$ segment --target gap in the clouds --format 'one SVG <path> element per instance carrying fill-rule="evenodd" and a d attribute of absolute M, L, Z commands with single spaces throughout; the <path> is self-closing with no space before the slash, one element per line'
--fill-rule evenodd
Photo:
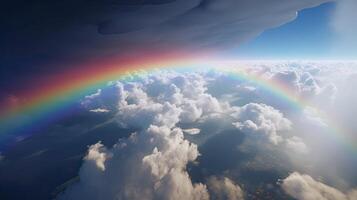
<path fill-rule="evenodd" d="M 332 47 L 335 35 L 330 23 L 333 14 L 336 7 L 336 3 L 326 3 L 319 6 L 300 11 L 297 18 L 291 22 L 276 28 L 270 29 L 264 32 L 254 40 L 246 43 L 233 52 L 238 57 L 250 59 L 323 59 L 338 58 L 339 55 L 331 55 Z"/>

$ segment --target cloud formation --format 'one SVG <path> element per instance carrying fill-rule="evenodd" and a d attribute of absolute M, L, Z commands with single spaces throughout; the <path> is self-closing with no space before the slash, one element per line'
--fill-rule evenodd
<path fill-rule="evenodd" d="M 288 119 L 284 118 L 282 113 L 272 107 L 262 104 L 250 103 L 238 109 L 234 113 L 230 114 L 239 121 L 238 122 L 234 122 L 233 125 L 244 132 L 249 132 L 261 134 L 266 135 L 273 144 L 277 144 L 282 142 L 283 138 L 278 135 L 278 131 L 290 130 L 291 126 L 291 122 Z"/>
<path fill-rule="evenodd" d="M 196 145 L 192 144 L 183 138 L 183 134 L 180 128 L 171 129 L 165 126 L 160 127 L 151 125 L 142 133 L 133 134 L 129 139 L 118 142 L 113 148 L 109 149 L 98 143 L 91 146 L 80 170 L 80 181 L 69 187 L 64 193 L 60 195 L 59 199 L 162 199 L 208 199 L 208 193 L 204 184 L 193 184 L 185 169 L 188 162 L 195 160 L 199 154 Z"/>
<path fill-rule="evenodd" d="M 261 33 L 265 29 L 280 25 L 293 20 L 296 16 L 296 12 L 304 8 L 315 6 L 326 1 L 322 0 L 298 1 L 263 1 L 259 0 L 253 1 L 212 0 L 194 1 L 184 1 L 178 0 L 154 5 L 134 5 L 134 12 L 115 13 L 110 19 L 98 24 L 98 32 L 104 34 L 118 34 L 131 33 L 135 38 L 139 40 L 144 38 L 145 41 L 153 41 L 167 43 L 174 43 L 175 45 L 184 44 L 188 46 L 200 46 L 204 47 L 209 46 L 216 48 L 222 45 L 226 47 L 232 45 L 234 46 Z M 225 13 L 224 15 L 219 13 Z"/>
<path fill-rule="evenodd" d="M 202 115 L 221 109 L 220 104 L 216 99 L 205 92 L 205 82 L 194 74 L 184 76 L 173 73 L 166 76 L 157 75 L 150 79 L 145 78 L 140 81 L 123 83 L 117 82 L 110 86 L 116 93 L 115 97 L 117 101 L 115 120 L 123 127 L 135 127 L 143 131 L 132 134 L 130 138 L 121 140 L 110 149 L 103 146 L 100 142 L 90 147 L 80 170 L 80 181 L 67 189 L 59 198 L 64 199 L 76 199 L 80 198 L 93 199 L 111 199 L 115 198 L 124 199 L 208 199 L 209 195 L 205 185 L 198 183 L 193 184 L 186 170 L 187 164 L 196 160 L 199 155 L 196 145 L 185 139 L 181 128 L 176 127 L 177 122 L 192 122 Z M 83 100 L 82 105 L 90 108 L 94 105 L 101 107 L 112 107 L 107 105 L 102 90 L 88 96 Z M 185 114 L 181 116 L 182 111 L 190 112 L 193 107 L 201 111 L 195 118 L 186 118 Z M 200 129 L 193 128 L 184 130 L 191 134 L 197 134 Z M 151 86 L 164 83 L 166 87 L 157 87 L 155 91 Z M 157 80 L 156 84 L 151 82 L 151 80 Z M 191 106 L 186 107 L 188 101 Z M 108 100 L 110 106 L 112 101 Z"/>
<path fill-rule="evenodd" d="M 282 187 L 286 193 L 295 198 L 299 200 L 352 200 L 357 198 L 357 190 L 352 190 L 346 193 L 344 193 L 337 189 L 315 180 L 310 176 L 305 174 L 301 174 L 297 172 L 295 172 L 286 177 L 282 182 Z"/>
<path fill-rule="evenodd" d="M 230 179 L 226 177 L 219 177 L 213 176 L 208 179 L 207 183 L 211 196 L 212 199 L 221 200 L 242 200 L 244 199 L 244 195 L 242 190 L 239 185 L 237 185 Z"/>
<path fill-rule="evenodd" d="M 121 0 L 117 1 L 103 0 L 66 0 L 55 3 L 42 0 L 37 0 L 36 4 L 16 0 L 4 3 L 0 12 L 1 25 L 0 38 L 1 48 L 0 62 L 7 66 L 0 74 L 2 82 L 0 83 L 10 87 L 9 82 L 16 84 L 12 79 L 16 77 L 27 77 L 31 75 L 46 74 L 58 69 L 62 70 L 75 67 L 78 62 L 94 60 L 98 62 L 112 58 L 124 57 L 130 55 L 137 57 L 147 56 L 151 53 L 174 52 L 189 52 L 198 51 L 202 52 L 225 51 L 238 46 L 244 42 L 255 37 L 267 29 L 281 25 L 295 19 L 298 11 L 306 8 L 313 7 L 331 0 L 256 0 L 252 1 L 240 0 L 177 0 L 143 1 Z"/>
<path fill-rule="evenodd" d="M 251 171 L 258 170 L 290 170 L 292 166 L 298 169 L 305 169 L 323 174 L 329 171 L 325 168 L 321 169 L 320 163 L 331 163 L 330 159 L 320 156 L 331 148 L 335 148 L 333 143 L 324 147 L 325 142 L 330 140 L 324 131 L 323 120 L 307 110 L 295 113 L 289 108 L 279 106 L 282 100 L 278 98 L 269 96 L 262 86 L 253 82 L 233 79 L 222 72 L 212 69 L 183 72 L 164 70 L 158 70 L 149 74 L 133 74 L 134 79 L 112 82 L 106 87 L 84 98 L 81 104 L 85 109 L 108 109 L 113 115 L 111 121 L 117 122 L 122 128 L 133 128 L 137 131 L 128 138 L 123 138 L 112 147 L 105 147 L 100 142 L 90 146 L 79 173 L 80 181 L 68 187 L 60 197 L 64 199 L 86 198 L 99 199 L 117 197 L 121 199 L 194 199 L 223 198 L 242 199 L 244 193 L 240 187 L 240 180 L 234 172 L 243 177 L 241 169 Z M 327 64 L 295 63 L 276 63 L 267 65 L 249 65 L 245 72 L 259 74 L 268 79 L 278 79 L 287 85 L 295 86 L 291 89 L 299 95 L 304 94 L 309 87 L 316 88 L 317 93 L 313 92 L 305 97 L 313 102 L 320 98 L 326 102 L 335 103 L 327 98 L 321 96 L 321 91 L 333 84 L 336 91 L 336 99 L 340 99 L 337 88 L 338 82 Z M 227 144 L 227 153 L 241 153 L 239 162 L 222 160 L 222 166 L 212 166 L 213 170 L 217 169 L 228 169 L 223 171 L 213 171 L 215 176 L 210 178 L 204 177 L 198 180 L 195 176 L 191 181 L 190 172 L 191 165 L 201 166 L 200 155 L 211 151 L 204 148 L 204 153 L 197 150 L 211 139 Z M 303 180 L 304 191 L 318 193 L 321 189 L 316 189 L 311 180 L 302 175 L 293 174 L 286 179 L 284 189 L 290 195 L 296 198 L 300 192 L 290 188 Z M 317 129 L 300 129 L 311 122 Z M 331 190 L 331 195 L 350 195 L 346 193 Z M 204 158 L 214 159 L 221 156 L 218 148 L 214 156 Z M 340 72 L 338 78 L 344 79 L 342 75 L 350 66 Z M 227 141 L 231 137 L 238 141 Z M 276 101 L 274 106 L 270 104 L 272 100 Z M 322 123 L 315 123 L 318 119 Z"/>

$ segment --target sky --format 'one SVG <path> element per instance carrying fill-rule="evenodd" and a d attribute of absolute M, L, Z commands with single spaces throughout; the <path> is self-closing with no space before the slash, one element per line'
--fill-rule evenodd
<path fill-rule="evenodd" d="M 252 1 L 242 0 L 148 0 L 142 1 L 122 0 L 118 1 L 82 0 L 66 0 L 55 3 L 44 0 L 31 1 L 16 0 L 3 3 L 0 12 L 0 99 L 24 90 L 28 90 L 28 86 L 45 77 L 60 74 L 72 69 L 84 70 L 86 65 L 101 65 L 108 62 L 115 63 L 123 59 L 139 60 L 145 58 L 165 59 L 163 54 L 170 53 L 178 55 L 176 59 L 212 55 L 223 58 L 228 55 L 232 59 L 333 59 L 356 59 L 356 42 L 357 26 L 355 10 L 357 3 L 353 0 L 341 0 L 337 1 L 327 0 L 256 0 Z"/>
<path fill-rule="evenodd" d="M 247 42 L 237 49 L 235 53 L 242 57 L 262 59 L 329 59 L 338 57 L 343 58 L 343 55 L 332 55 L 333 42 L 337 36 L 331 24 L 332 18 L 336 7 L 336 3 L 326 3 L 317 7 L 306 9 L 299 12 L 297 18 L 293 21 L 282 26 L 264 31 L 261 35 L 251 41 Z"/>
<path fill-rule="evenodd" d="M 61 167 L 47 158 L 65 163 L 56 156 L 59 152 L 66 162 L 74 162 L 72 158 L 78 159 L 80 182 L 69 180 L 64 176 L 53 176 L 64 180 L 54 185 L 56 189 L 69 188 L 59 199 L 145 199 L 191 199 L 208 199 L 208 192 L 214 195 L 214 185 L 227 185 L 234 190 L 238 199 L 242 198 L 244 179 L 234 168 L 241 166 L 257 172 L 246 178 L 254 182 L 254 177 L 265 179 L 260 172 L 267 167 L 285 173 L 270 179 L 278 188 L 281 180 L 284 191 L 292 197 L 314 193 L 326 199 L 356 199 L 357 192 L 354 171 L 357 162 L 355 158 L 356 125 L 353 114 L 357 112 L 356 77 L 357 63 L 339 62 L 311 62 L 306 60 L 357 59 L 357 0 L 63 0 L 59 1 L 37 0 L 9 0 L 0 6 L 0 136 L 4 139 L 27 145 L 29 141 L 34 143 L 22 149 L 26 164 L 30 160 L 43 167 L 47 167 L 52 175 L 58 175 L 58 169 L 68 170 L 77 177 L 78 171 L 68 167 Z M 232 130 L 247 139 L 245 144 L 231 143 L 240 159 L 250 150 L 252 160 L 232 165 L 210 161 L 205 166 L 195 162 L 202 155 L 215 154 L 205 152 L 186 138 L 203 135 L 206 131 L 213 134 L 227 134 L 225 130 Z M 11 189 L 19 183 L 28 192 L 26 185 L 43 190 L 32 181 L 48 184 L 49 177 L 41 168 L 19 164 L 14 158 L 15 167 L 7 165 L 12 173 L 0 170 L 0 177 L 9 177 L 8 182 L 0 181 L 0 188 L 15 195 L 28 195 Z M 174 66 L 192 66 L 190 60 L 205 59 L 267 59 L 288 61 L 259 61 L 235 64 L 229 72 L 218 63 L 216 69 L 194 70 L 182 73 L 168 68 Z M 117 127 L 136 131 L 127 140 L 115 140 L 116 145 L 107 145 L 88 135 L 102 128 L 111 133 L 112 123 Z M 190 178 L 190 162 L 206 172 L 215 168 L 215 162 L 229 170 L 218 170 L 222 176 L 227 174 L 235 179 L 212 177 Z M 326 183 L 333 183 L 331 189 L 310 177 L 326 177 Z M 87 142 L 93 144 L 85 157 L 81 158 Z M 10 157 L 0 148 L 0 161 Z M 45 163 L 35 159 L 47 155 Z M 281 166 L 280 160 L 289 160 L 286 166 Z M 298 168 L 311 175 L 299 174 Z M 234 157 L 225 161 L 241 161 Z M 295 188 L 310 182 L 305 188 Z M 208 138 L 204 134 L 201 145 Z M 25 148 L 35 147 L 33 152 Z"/>

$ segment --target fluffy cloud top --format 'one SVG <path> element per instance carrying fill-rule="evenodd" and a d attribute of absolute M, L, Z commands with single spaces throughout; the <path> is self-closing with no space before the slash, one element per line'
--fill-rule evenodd
<path fill-rule="evenodd" d="M 243 200 L 244 198 L 243 192 L 241 188 L 237 185 L 230 179 L 226 177 L 217 177 L 213 176 L 209 178 L 207 182 L 208 188 L 211 192 L 211 195 L 212 199 L 221 200 Z"/>
<path fill-rule="evenodd" d="M 60 195 L 60 199 L 165 199 L 208 199 L 208 193 L 204 184 L 192 184 L 190 179 L 185 169 L 187 163 L 196 159 L 199 154 L 196 145 L 190 143 L 183 138 L 183 134 L 180 128 L 171 129 L 165 126 L 160 127 L 152 125 L 142 133 L 133 134 L 129 139 L 118 142 L 113 148 L 109 149 L 98 143 L 91 146 L 85 159 L 80 171 L 80 181 L 67 189 L 64 193 Z"/>
<path fill-rule="evenodd" d="M 186 170 L 186 166 L 189 162 L 193 162 L 199 155 L 196 145 L 184 139 L 183 130 L 175 126 L 179 121 L 192 122 L 196 120 L 203 114 L 220 111 L 222 105 L 213 97 L 206 93 L 205 82 L 194 74 L 186 76 L 176 75 L 173 79 L 172 74 L 161 80 L 160 76 L 127 83 L 118 82 L 110 86 L 115 93 L 116 105 L 111 101 L 107 102 L 102 98 L 106 98 L 105 90 L 101 90 L 94 94 L 86 97 L 82 103 L 83 107 L 115 107 L 116 114 L 115 119 L 121 126 L 139 128 L 143 131 L 134 134 L 128 139 L 122 140 L 109 149 L 98 143 L 91 146 L 80 170 L 80 181 L 67 189 L 59 198 L 66 199 L 76 199 L 80 198 L 91 199 L 186 199 L 208 199 L 209 195 L 205 185 L 199 183 L 193 184 Z M 184 112 L 191 114 L 191 110 L 201 110 L 196 116 L 186 116 Z M 186 129 L 185 131 L 192 134 L 197 134 L 200 129 Z M 151 85 L 162 85 L 152 90 Z"/>
<path fill-rule="evenodd" d="M 310 176 L 305 174 L 301 174 L 297 172 L 294 172 L 284 179 L 282 183 L 282 187 L 286 193 L 299 200 L 353 200 L 357 198 L 357 190 L 352 190 L 347 193 L 344 193 L 337 189 L 315 180 Z"/>
<path fill-rule="evenodd" d="M 213 70 L 184 72 L 168 71 L 163 70 L 147 75 L 140 75 L 135 79 L 113 82 L 104 88 L 84 98 L 82 102 L 83 107 L 91 110 L 100 108 L 110 110 L 113 115 L 111 120 L 116 122 L 123 127 L 134 128 L 139 131 L 132 134 L 130 138 L 122 139 L 112 147 L 106 147 L 99 143 L 92 145 L 89 149 L 79 173 L 80 181 L 68 187 L 64 193 L 59 196 L 63 199 L 76 199 L 80 198 L 95 199 L 111 199 L 115 197 L 121 199 L 208 199 L 209 197 L 227 199 L 241 199 L 243 195 L 242 189 L 232 180 L 222 177 L 210 177 L 205 184 L 192 182 L 187 169 L 188 163 L 196 163 L 200 153 L 196 144 L 189 142 L 187 138 L 204 138 L 229 130 L 239 133 L 235 128 L 245 133 L 245 137 L 254 136 L 252 140 L 246 140 L 248 145 L 264 144 L 267 151 L 275 152 L 274 156 L 281 156 L 279 151 L 286 153 L 295 152 L 287 155 L 294 159 L 297 152 L 307 157 L 315 150 L 306 142 L 312 136 L 307 130 L 308 137 L 304 137 L 298 131 L 294 132 L 295 121 L 288 119 L 291 115 L 290 111 L 268 105 L 271 99 L 263 95 L 256 95 L 264 92 L 260 86 L 253 83 L 232 80 L 224 74 Z M 298 86 L 297 95 L 303 94 L 307 87 L 322 88 L 330 84 L 331 78 L 324 78 L 323 73 L 326 67 L 318 71 L 314 65 L 294 64 L 277 64 L 275 70 L 266 70 L 267 66 L 251 66 L 249 73 L 261 73 L 263 77 L 278 79 L 288 85 Z M 283 181 L 283 189 L 293 197 L 303 199 L 312 195 L 319 195 L 326 199 L 325 195 L 338 195 L 333 197 L 348 199 L 350 194 L 345 194 L 335 189 L 315 184 L 313 178 L 294 173 Z M 234 84 L 225 88 L 224 93 L 215 92 L 226 84 Z M 305 120 L 311 121 L 304 112 L 296 113 Z M 319 98 L 320 91 L 308 98 Z M 250 151 L 248 147 L 243 145 L 238 148 Z M 255 88 L 242 91 L 242 87 Z M 257 154 L 256 159 L 265 160 Z M 254 137 L 264 138 L 258 141 Z M 273 161 L 281 159 L 274 157 Z"/>
<path fill-rule="evenodd" d="M 236 108 L 236 112 L 230 114 L 239 121 L 238 122 L 234 122 L 233 125 L 244 132 L 249 132 L 262 134 L 266 135 L 273 144 L 277 144 L 283 141 L 282 136 L 278 135 L 278 131 L 289 130 L 291 126 L 291 122 L 288 119 L 284 118 L 282 113 L 272 107 L 262 104 L 250 103 L 239 108 Z"/>

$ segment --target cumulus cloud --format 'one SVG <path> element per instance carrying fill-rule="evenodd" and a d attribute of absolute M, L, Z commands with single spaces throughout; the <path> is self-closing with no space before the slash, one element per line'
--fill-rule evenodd
<path fill-rule="evenodd" d="M 118 99 L 121 91 L 120 90 L 120 86 L 115 84 L 116 83 L 109 83 L 105 88 L 99 89 L 95 92 L 92 94 L 85 96 L 80 102 L 82 106 L 88 110 L 93 110 L 99 111 L 98 109 L 103 110 L 101 111 L 105 110 L 116 111 L 118 102 Z"/>
<path fill-rule="evenodd" d="M 305 174 L 301 174 L 295 171 L 282 181 L 282 187 L 285 192 L 291 196 L 299 200 L 352 200 L 357 198 L 357 190 L 352 190 L 345 193 L 333 187 L 327 185 L 321 182 L 317 181 L 310 176 Z"/>
<path fill-rule="evenodd" d="M 94 162 L 96 167 L 101 170 L 103 171 L 105 170 L 105 166 L 104 163 L 107 159 L 108 155 L 111 155 L 105 152 L 107 151 L 99 141 L 98 143 L 91 146 L 90 147 L 86 156 L 84 159 L 88 162 Z"/>
<path fill-rule="evenodd" d="M 283 71 L 275 73 L 272 77 L 273 80 L 277 82 L 278 82 L 296 93 L 298 93 L 300 90 L 299 81 L 300 83 L 300 77 L 298 73 L 294 70 L 290 70 L 288 71 Z"/>
<path fill-rule="evenodd" d="M 280 144 L 284 139 L 278 132 L 290 131 L 292 123 L 278 110 L 265 104 L 251 103 L 241 106 L 231 106 L 229 102 L 232 99 L 217 99 L 220 97 L 215 95 L 216 89 L 211 87 L 221 83 L 230 84 L 235 86 L 226 91 L 227 94 L 235 94 L 236 90 L 240 99 L 247 98 L 254 98 L 254 94 L 242 92 L 239 88 L 243 87 L 254 88 L 259 88 L 259 85 L 251 85 L 240 81 L 226 82 L 231 79 L 223 73 L 216 71 L 182 73 L 163 71 L 157 71 L 157 72 L 136 81 L 127 83 L 123 82 L 118 82 L 114 84 L 114 90 L 117 95 L 117 102 L 115 110 L 117 110 L 117 121 L 123 126 L 143 128 L 151 124 L 160 126 L 163 124 L 173 127 L 175 123 L 193 123 L 200 119 L 200 121 L 205 120 L 216 115 L 222 115 L 219 117 L 225 117 L 230 114 L 233 119 L 233 125 L 243 131 L 251 133 L 259 133 L 269 139 L 274 144 Z M 296 86 L 304 85 L 299 83 L 300 75 L 294 72 L 283 73 L 279 71 L 271 74 L 274 79 L 285 80 L 286 84 Z M 98 97 L 98 92 L 85 98 L 85 105 L 92 104 L 96 106 L 107 107 L 112 107 L 104 104 L 106 96 L 96 99 L 91 96 Z M 287 146 L 293 146 L 296 138 L 286 142 Z M 260 93 L 264 91 L 249 90 L 249 92 Z M 302 140 L 299 140 L 299 146 L 302 147 Z M 288 71 L 289 67 L 281 70 Z M 115 105 L 111 101 L 109 105 Z M 251 71 L 255 70 L 253 65 Z M 91 99 L 94 103 L 89 103 Z"/>
<path fill-rule="evenodd" d="M 221 107 L 218 101 L 213 97 L 205 93 L 204 84 L 200 79 L 187 77 L 169 74 L 170 79 L 159 83 L 168 86 L 163 91 L 157 91 L 154 96 L 152 88 L 148 87 L 153 80 L 162 80 L 155 76 L 134 82 L 116 82 L 114 85 L 117 103 L 115 109 L 117 113 L 114 118 L 121 126 L 139 128 L 143 131 L 133 134 L 130 138 L 121 140 L 110 149 L 99 143 L 95 144 L 90 147 L 80 170 L 80 181 L 67 189 L 59 198 L 65 199 L 76 199 L 80 198 L 93 199 L 112 199 L 116 198 L 123 199 L 208 199 L 209 195 L 205 185 L 198 183 L 193 184 L 186 170 L 186 166 L 189 162 L 193 162 L 199 155 L 196 145 L 184 139 L 184 135 L 182 129 L 175 126 L 182 119 L 186 121 L 195 120 L 203 113 L 210 113 Z M 103 91 L 98 92 L 85 98 L 83 106 L 102 104 L 106 108 L 105 99 L 100 98 Z M 186 106 L 187 101 L 192 103 L 192 107 L 198 107 L 202 112 L 196 117 L 190 120 L 180 116 L 183 110 L 191 109 Z M 198 134 L 200 129 L 194 128 L 183 130 L 188 134 Z M 201 88 L 190 88 L 192 84 Z M 196 91 L 195 96 L 192 91 Z"/>
<path fill-rule="evenodd" d="M 166 72 L 162 71 L 132 82 L 116 82 L 111 84 L 105 89 L 99 90 L 91 95 L 86 96 L 81 103 L 83 107 L 93 111 L 102 111 L 102 109 L 117 111 L 117 121 L 124 126 L 129 126 L 142 128 L 147 126 L 151 123 L 158 125 L 166 124 L 171 127 L 179 121 L 183 123 L 190 123 L 194 122 L 204 115 L 223 112 L 228 106 L 226 103 L 217 101 L 217 99 L 207 92 L 206 82 L 203 76 L 197 73 L 182 74 L 174 72 Z M 111 96 L 107 94 L 112 93 L 114 94 Z"/>
<path fill-rule="evenodd" d="M 183 138 L 182 130 L 178 128 L 172 129 L 165 126 L 160 126 L 150 125 L 144 132 L 140 133 L 134 134 L 127 140 L 123 140 L 119 142 L 110 149 L 108 149 L 99 143 L 92 145 L 90 148 L 79 173 L 80 177 L 80 181 L 70 186 L 64 193 L 60 195 L 59 199 L 164 199 L 208 199 L 209 195 L 204 184 L 193 184 L 185 169 L 188 162 L 195 160 L 199 154 L 197 150 L 197 146 L 189 142 Z"/>
<path fill-rule="evenodd" d="M 273 161 L 287 159 L 281 155 L 286 152 L 289 157 L 302 159 L 316 153 L 310 140 L 317 135 L 305 130 L 301 133 L 297 127 L 296 120 L 290 112 L 276 106 L 270 106 L 270 99 L 260 94 L 264 92 L 262 86 L 248 81 L 232 81 L 223 73 L 216 70 L 180 72 L 168 70 L 158 70 L 144 76 L 136 76 L 135 80 L 112 82 L 106 87 L 83 99 L 82 106 L 90 110 L 101 108 L 110 110 L 114 113 L 113 120 L 119 123 L 122 127 L 136 128 L 137 132 L 132 134 L 130 138 L 122 139 L 112 147 L 106 147 L 99 143 L 92 145 L 89 149 L 79 173 L 80 181 L 68 187 L 60 197 L 72 199 L 78 198 L 101 199 L 116 197 L 120 199 L 192 199 L 223 198 L 241 199 L 243 195 L 242 189 L 234 181 L 224 177 L 212 177 L 203 184 L 196 180 L 193 183 L 186 168 L 189 163 L 198 163 L 200 154 L 198 147 L 193 141 L 203 145 L 212 135 L 219 137 L 219 133 L 223 133 L 227 130 L 234 134 L 244 132 L 243 142 L 238 148 L 249 155 L 250 147 L 257 149 L 254 145 L 261 144 L 266 154 L 272 155 L 268 163 L 259 151 L 253 160 L 249 157 L 247 163 L 259 165 L 255 169 L 278 165 Z M 247 73 L 260 73 L 264 78 L 278 80 L 287 85 L 299 87 L 296 91 L 299 95 L 309 90 L 317 99 L 323 88 L 331 84 L 331 71 L 325 72 L 326 68 L 317 67 L 302 63 L 281 63 L 272 65 L 251 65 Z M 315 124 L 319 120 L 311 109 L 307 109 L 303 112 L 295 113 L 303 119 L 303 125 L 310 121 Z M 264 140 L 249 140 L 249 136 L 265 138 Z M 290 163 L 279 163 L 279 167 L 285 168 Z M 233 86 L 223 87 L 226 84 L 233 84 Z M 221 86 L 224 88 L 224 92 L 219 90 Z M 308 163 L 309 167 L 315 163 Z M 206 181 L 206 176 L 201 181 Z M 310 90 L 305 88 L 316 88 Z M 286 192 L 294 197 L 292 193 Z M 231 95 L 228 99 L 227 94 Z"/>
<path fill-rule="evenodd" d="M 208 188 L 210 192 L 211 196 L 212 199 L 221 200 L 243 200 L 244 195 L 242 190 L 239 185 L 235 184 L 232 180 L 226 177 L 219 177 L 213 176 L 208 179 L 207 184 Z"/>
<path fill-rule="evenodd" d="M 250 103 L 239 108 L 237 107 L 235 112 L 230 115 L 239 121 L 233 123 L 233 125 L 244 132 L 262 134 L 269 138 L 269 139 L 273 144 L 277 144 L 282 142 L 283 138 L 278 134 L 278 131 L 289 130 L 291 127 L 291 123 L 288 119 L 284 118 L 283 114 L 277 110 L 271 107 L 264 104 Z"/>

